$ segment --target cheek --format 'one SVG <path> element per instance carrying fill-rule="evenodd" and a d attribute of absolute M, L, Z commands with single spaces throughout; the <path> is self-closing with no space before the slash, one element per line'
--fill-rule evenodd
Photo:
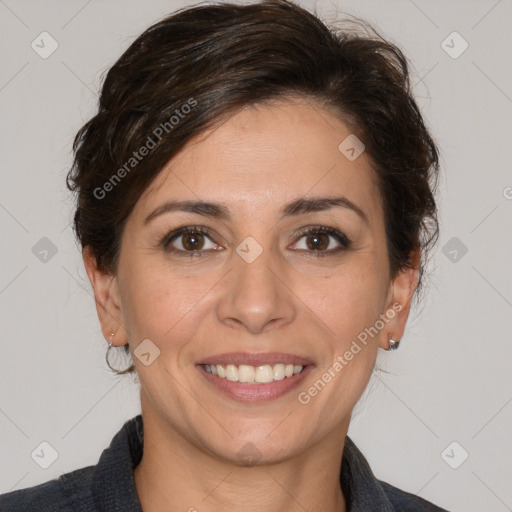
<path fill-rule="evenodd" d="M 378 341 L 382 331 L 375 327 L 385 306 L 386 281 L 376 266 L 365 264 L 359 269 L 357 264 L 338 272 L 327 280 L 323 292 L 315 288 L 308 305 L 329 329 L 331 335 L 327 337 L 328 356 L 324 359 L 317 378 L 309 387 L 301 390 L 300 403 L 311 404 L 318 409 L 318 416 L 328 423 L 335 423 L 354 407 L 370 380 L 376 360 L 379 345 Z"/>
<path fill-rule="evenodd" d="M 199 280 L 170 271 L 169 266 L 150 264 L 141 260 L 137 262 L 133 260 L 127 263 L 123 276 L 121 290 L 121 298 L 123 306 L 123 314 L 130 341 L 136 344 L 145 338 L 154 339 L 156 343 L 161 342 L 166 338 L 179 337 L 186 338 L 187 332 L 194 324 L 188 325 L 187 318 L 193 318 L 199 304 L 203 300 L 205 295 L 215 282 L 211 274 L 205 274 Z"/>
<path fill-rule="evenodd" d="M 329 275 L 325 275 L 320 279 L 316 276 L 301 277 L 301 286 L 298 295 L 305 298 L 305 302 L 327 325 L 340 349 L 348 342 L 357 337 L 359 333 L 375 324 L 385 307 L 388 281 L 384 269 L 369 255 L 355 254 L 346 264 L 330 270 Z"/>

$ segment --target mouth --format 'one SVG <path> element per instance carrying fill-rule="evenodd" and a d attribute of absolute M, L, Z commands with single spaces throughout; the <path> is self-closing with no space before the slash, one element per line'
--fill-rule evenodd
<path fill-rule="evenodd" d="M 215 356 L 199 362 L 196 366 L 200 372 L 215 389 L 235 400 L 243 402 L 262 402 L 276 399 L 288 393 L 297 386 L 315 366 L 310 360 L 289 354 L 268 353 L 264 354 L 233 353 Z"/>

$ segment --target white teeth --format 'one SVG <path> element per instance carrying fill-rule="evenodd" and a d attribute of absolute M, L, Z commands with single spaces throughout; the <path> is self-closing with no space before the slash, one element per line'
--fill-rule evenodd
<path fill-rule="evenodd" d="M 235 365 L 228 365 L 227 364 L 225 373 L 226 377 L 229 381 L 237 381 L 239 380 L 238 375 L 238 371 Z"/>
<path fill-rule="evenodd" d="M 273 381 L 273 367 L 269 365 L 261 365 L 263 366 L 258 366 L 255 375 L 255 381 L 259 383 L 268 383 Z"/>
<path fill-rule="evenodd" d="M 280 363 L 273 365 L 262 365 L 255 367 L 248 365 L 240 365 L 238 366 L 230 364 L 226 365 L 205 365 L 205 370 L 208 372 L 233 382 L 250 383 L 269 383 L 273 381 L 277 381 L 282 380 L 287 377 L 291 377 L 301 372 L 305 368 L 301 365 L 286 364 Z"/>
<path fill-rule="evenodd" d="M 255 372 L 254 367 L 246 365 L 240 365 L 238 369 L 238 381 L 240 382 L 247 383 L 251 383 L 255 381 Z"/>
<path fill-rule="evenodd" d="M 283 364 L 275 364 L 273 368 L 274 372 L 273 377 L 274 380 L 281 380 L 285 378 L 285 365 Z"/>

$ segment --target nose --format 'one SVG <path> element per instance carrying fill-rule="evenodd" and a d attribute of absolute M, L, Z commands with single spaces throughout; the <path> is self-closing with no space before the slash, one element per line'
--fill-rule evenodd
<path fill-rule="evenodd" d="M 297 314 L 289 271 L 285 262 L 279 261 L 277 256 L 273 255 L 271 250 L 265 249 L 252 263 L 245 260 L 236 253 L 233 254 L 233 267 L 226 277 L 221 295 L 217 308 L 217 314 L 220 321 L 230 327 L 248 331 L 252 334 L 257 334 L 273 328 L 280 328 L 292 322 Z"/>

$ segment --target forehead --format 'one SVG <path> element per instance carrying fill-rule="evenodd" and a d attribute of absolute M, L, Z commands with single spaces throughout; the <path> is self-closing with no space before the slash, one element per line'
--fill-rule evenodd
<path fill-rule="evenodd" d="M 280 209 L 282 205 L 300 197 L 343 196 L 363 208 L 370 219 L 379 213 L 380 201 L 375 174 L 365 153 L 354 159 L 346 158 L 353 155 L 342 151 L 354 136 L 348 126 L 318 105 L 308 100 L 290 99 L 248 106 L 212 129 L 195 137 L 164 168 L 139 200 L 136 209 L 142 215 L 162 202 L 172 199 L 204 200 L 229 204 L 232 211 L 244 215 L 263 214 Z"/>

